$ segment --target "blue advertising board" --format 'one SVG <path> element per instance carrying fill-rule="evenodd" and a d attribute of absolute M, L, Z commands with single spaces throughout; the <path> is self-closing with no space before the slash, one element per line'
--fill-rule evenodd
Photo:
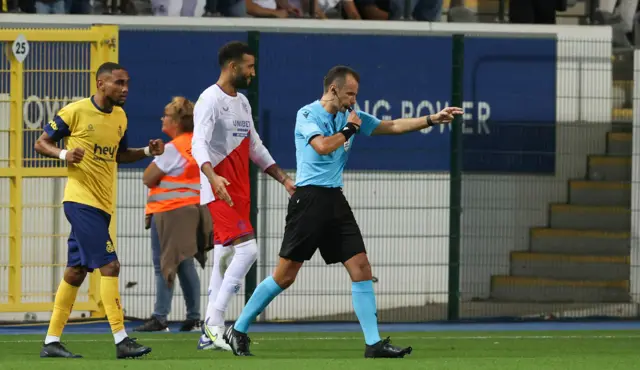
<path fill-rule="evenodd" d="M 463 171 L 552 174 L 555 170 L 556 75 L 556 40 L 551 39 L 493 38 L 470 37 L 465 39 L 464 90 L 463 97 L 472 114 L 465 122 L 463 130 Z"/>
<path fill-rule="evenodd" d="M 421 116 L 436 112 L 450 104 L 452 75 L 452 37 L 446 36 L 322 35 L 318 34 L 261 33 L 258 62 L 259 86 L 258 132 L 281 167 L 295 169 L 295 155 L 293 133 L 297 109 L 321 97 L 323 77 L 330 67 L 339 64 L 350 65 L 361 74 L 358 108 L 384 119 Z M 515 173 L 553 173 L 555 160 L 556 74 L 556 39 L 465 37 L 463 107 L 465 111 L 463 134 L 463 170 L 468 172 Z M 182 95 L 195 101 L 201 92 L 217 80 L 219 72 L 217 54 L 219 47 L 231 40 L 247 40 L 247 32 L 123 31 L 119 35 L 119 61 L 130 71 L 131 83 L 126 109 L 129 119 L 129 141 L 131 146 L 145 146 L 151 138 L 162 137 L 160 120 L 164 107 L 174 95 Z M 448 126 L 439 126 L 424 131 L 399 136 L 357 137 L 347 166 L 347 170 L 414 171 L 448 171 L 450 167 L 450 131 Z M 47 118 L 38 119 L 41 108 L 35 100 L 25 110 L 25 124 L 41 127 Z M 150 160 L 146 160 L 124 167 L 145 168 Z M 60 91 L 62 99 L 71 98 L 73 91 Z"/>

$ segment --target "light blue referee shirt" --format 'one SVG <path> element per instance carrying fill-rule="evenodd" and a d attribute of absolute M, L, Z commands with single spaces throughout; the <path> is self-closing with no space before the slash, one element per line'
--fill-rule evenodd
<path fill-rule="evenodd" d="M 297 114 L 295 128 L 295 138 L 297 169 L 296 178 L 296 186 L 302 186 L 311 185 L 332 188 L 339 188 L 343 186 L 343 172 L 356 135 L 352 135 L 350 139 L 344 145 L 328 155 L 319 155 L 309 143 L 312 138 L 317 135 L 331 136 L 337 133 L 346 126 L 349 112 L 339 112 L 334 115 L 326 111 L 318 100 L 301 108 Z M 358 114 L 362 122 L 359 132 L 369 136 L 381 122 L 378 118 L 359 110 Z"/>

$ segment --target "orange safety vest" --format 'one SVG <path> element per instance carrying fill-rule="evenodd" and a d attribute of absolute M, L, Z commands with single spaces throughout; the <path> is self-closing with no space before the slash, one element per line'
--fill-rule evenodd
<path fill-rule="evenodd" d="M 181 175 L 177 176 L 164 176 L 158 185 L 150 189 L 145 210 L 145 214 L 150 214 L 168 211 L 190 205 L 198 205 L 200 202 L 200 170 L 198 165 L 191 153 L 191 145 L 193 133 L 184 133 L 170 141 L 187 162 Z"/>

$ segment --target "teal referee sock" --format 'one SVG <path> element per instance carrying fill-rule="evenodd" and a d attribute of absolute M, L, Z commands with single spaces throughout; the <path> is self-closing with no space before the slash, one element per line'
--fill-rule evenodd
<path fill-rule="evenodd" d="M 381 340 L 379 335 L 377 323 L 377 312 L 375 295 L 372 280 L 367 280 L 369 281 L 352 282 L 352 299 L 355 313 L 359 321 L 364 334 L 366 345 L 373 345 Z"/>
<path fill-rule="evenodd" d="M 268 305 L 275 297 L 283 291 L 283 290 L 275 281 L 272 276 L 269 276 L 259 284 L 244 308 L 234 325 L 234 329 L 242 333 L 247 333 L 250 325 L 255 319 Z"/>

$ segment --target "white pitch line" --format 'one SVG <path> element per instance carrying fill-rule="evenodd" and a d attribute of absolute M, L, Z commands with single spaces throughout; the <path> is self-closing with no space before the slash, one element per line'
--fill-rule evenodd
<path fill-rule="evenodd" d="M 393 337 L 394 340 L 485 340 L 510 339 L 519 340 L 526 339 L 537 340 L 560 339 L 640 339 L 640 335 L 599 335 L 541 336 L 513 336 L 504 335 L 500 336 L 454 336 L 438 337 L 434 336 L 426 337 L 415 336 L 411 337 Z M 352 337 L 279 337 L 260 337 L 252 338 L 252 342 L 267 341 L 332 341 L 361 340 L 361 337 Z M 145 338 L 140 342 L 171 341 L 185 342 L 188 341 L 197 341 L 198 337 L 188 338 L 181 337 L 177 338 Z M 62 342 L 112 342 L 114 339 L 63 339 Z M 42 340 L 21 340 L 2 340 L 0 343 L 42 343 Z M 70 334 L 74 336 L 79 334 Z"/>

